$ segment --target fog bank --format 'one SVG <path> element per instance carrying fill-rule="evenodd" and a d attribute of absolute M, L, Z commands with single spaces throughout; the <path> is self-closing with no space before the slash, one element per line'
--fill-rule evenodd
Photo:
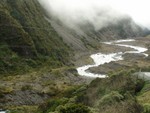
<path fill-rule="evenodd" d="M 110 24 L 116 24 L 121 18 L 125 18 L 129 16 L 137 23 L 140 25 L 145 26 L 150 28 L 150 15 L 149 10 L 150 12 L 149 1 L 147 0 L 128 0 L 124 1 L 120 0 L 39 0 L 39 1 L 41 4 L 47 11 L 50 15 L 57 18 L 66 25 L 71 28 L 77 29 L 77 26 L 81 24 L 85 24 L 88 23 L 92 24 L 94 26 L 95 30 L 98 30 L 102 28 L 103 27 L 105 27 Z"/>

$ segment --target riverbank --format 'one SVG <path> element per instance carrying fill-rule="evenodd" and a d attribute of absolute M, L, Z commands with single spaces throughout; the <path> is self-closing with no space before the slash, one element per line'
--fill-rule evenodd
<path fill-rule="evenodd" d="M 123 55 L 130 54 L 135 54 L 139 55 L 139 54 L 143 56 L 148 57 L 148 54 L 144 53 L 149 49 L 142 47 L 136 46 L 126 45 L 121 43 L 128 42 L 133 42 L 137 41 L 133 39 L 128 39 L 126 40 L 119 40 L 108 42 L 104 42 L 104 44 L 110 45 L 114 45 L 119 47 L 123 47 L 132 49 L 134 50 L 130 50 L 129 52 L 129 50 L 124 52 L 123 50 L 123 52 L 121 51 L 117 53 L 111 53 L 113 52 L 112 50 L 110 54 L 106 54 L 100 53 L 94 54 L 90 56 L 93 60 L 94 62 L 95 63 L 91 65 L 87 65 L 77 68 L 77 70 L 79 74 L 79 75 L 84 76 L 91 77 L 95 77 L 104 78 L 108 76 L 103 74 L 93 73 L 89 72 L 88 69 L 91 68 L 97 67 L 102 65 L 107 64 L 113 61 L 119 61 L 124 59 Z"/>

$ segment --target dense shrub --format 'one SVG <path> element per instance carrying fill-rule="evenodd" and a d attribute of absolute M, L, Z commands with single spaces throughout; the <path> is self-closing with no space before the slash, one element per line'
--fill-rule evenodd
<path fill-rule="evenodd" d="M 68 101 L 68 99 L 67 98 L 64 98 L 60 99 L 54 99 L 50 100 L 44 104 L 43 104 L 38 108 L 43 111 L 42 113 L 52 112 L 55 111 L 58 106 L 65 105 Z"/>
<path fill-rule="evenodd" d="M 144 112 L 142 113 L 150 113 L 150 104 L 145 104 L 144 107 Z"/>
<path fill-rule="evenodd" d="M 119 102 L 124 99 L 123 95 L 120 94 L 116 91 L 112 91 L 112 92 L 106 95 L 105 95 L 100 99 L 99 104 L 101 106 L 105 105 L 109 105 L 113 104 L 117 102 Z"/>
<path fill-rule="evenodd" d="M 60 108 L 60 113 L 90 113 L 90 110 L 88 109 L 89 108 L 81 104 L 71 104 L 67 106 L 66 106 L 61 109 Z"/>

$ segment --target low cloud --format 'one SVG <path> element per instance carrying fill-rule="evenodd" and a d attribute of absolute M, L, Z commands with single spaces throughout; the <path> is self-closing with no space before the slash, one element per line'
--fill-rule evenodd
<path fill-rule="evenodd" d="M 139 24 L 150 28 L 150 15 L 149 10 L 150 12 L 149 1 L 147 0 L 128 0 L 124 1 L 118 0 L 39 0 L 39 1 L 43 7 L 44 7 L 51 16 L 57 18 L 67 26 L 74 29 L 78 29 L 78 25 L 83 25 L 87 23 L 92 24 L 96 31 L 110 24 L 116 24 L 121 18 L 125 18 L 129 16 L 136 22 Z"/>

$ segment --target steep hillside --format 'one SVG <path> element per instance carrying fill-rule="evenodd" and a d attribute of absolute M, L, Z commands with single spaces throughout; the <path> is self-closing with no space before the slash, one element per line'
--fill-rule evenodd
<path fill-rule="evenodd" d="M 106 39 L 104 40 L 111 39 L 109 40 L 114 39 L 123 39 L 130 38 L 134 38 L 142 36 L 146 35 L 145 34 L 145 32 L 143 31 L 147 30 L 142 28 L 134 22 L 130 17 L 126 17 L 124 18 L 119 20 L 118 23 L 114 24 L 111 25 L 101 29 L 100 31 L 99 29 L 97 36 L 101 39 Z"/>
<path fill-rule="evenodd" d="M 27 70 L 33 67 L 36 67 L 41 65 L 45 63 L 43 62 L 48 62 L 49 66 L 52 67 L 58 67 L 64 65 L 69 58 L 68 59 L 69 53 L 68 55 L 69 48 L 63 41 L 62 39 L 53 28 L 49 22 L 44 18 L 44 12 L 39 4 L 36 0 L 1 0 L 0 3 L 0 28 L 1 26 L 0 33 L 1 31 L 0 38 L 0 74 L 4 73 L 6 74 L 10 72 Z"/>
<path fill-rule="evenodd" d="M 49 21 L 57 32 L 62 36 L 64 41 L 74 49 L 78 51 L 80 50 L 83 51 L 89 49 L 98 49 L 100 45 L 99 42 L 104 41 L 112 40 L 114 39 L 118 39 L 133 38 L 147 35 L 149 30 L 145 28 L 142 28 L 133 21 L 130 17 L 126 17 L 119 20 L 117 23 L 108 25 L 106 27 L 99 29 L 101 30 L 96 30 L 92 24 L 88 22 L 84 22 L 82 25 L 78 25 L 77 28 L 73 28 L 71 29 L 69 28 L 56 18 L 57 17 L 53 18 L 52 16 L 48 16 L 48 19 Z"/>

